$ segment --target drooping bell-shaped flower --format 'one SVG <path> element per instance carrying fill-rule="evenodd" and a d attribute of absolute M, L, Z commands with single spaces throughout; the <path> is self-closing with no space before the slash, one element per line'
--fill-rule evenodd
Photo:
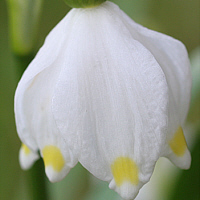
<path fill-rule="evenodd" d="M 190 67 L 186 50 L 182 43 L 170 37 L 143 27 L 133 21 L 113 3 L 105 2 L 93 8 L 74 8 L 66 16 L 50 33 L 47 37 L 44 44 L 23 75 L 19 83 L 15 96 L 15 112 L 17 129 L 19 136 L 23 143 L 20 153 L 20 162 L 23 169 L 29 168 L 38 157 L 38 149 L 44 160 L 46 173 L 50 181 L 59 181 L 79 162 L 96 177 L 109 183 L 109 187 L 115 190 L 125 199 L 133 199 L 144 184 L 148 182 L 152 174 L 157 160 L 162 156 L 168 157 L 178 167 L 186 169 L 190 166 L 190 156 L 181 127 L 185 120 L 189 105 L 191 84 Z"/>

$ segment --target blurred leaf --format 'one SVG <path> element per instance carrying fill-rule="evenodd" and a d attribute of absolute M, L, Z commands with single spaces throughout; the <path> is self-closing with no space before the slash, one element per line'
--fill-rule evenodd
<path fill-rule="evenodd" d="M 180 40 L 185 44 L 189 51 L 190 51 L 198 46 L 200 41 L 200 25 L 199 21 L 200 17 L 200 1 L 198 0 L 172 0 L 174 1 L 164 0 L 160 1 L 156 0 L 150 0 L 151 2 L 151 14 L 157 22 L 158 23 L 159 23 L 162 28 L 162 32 L 163 32 L 176 38 Z"/>
<path fill-rule="evenodd" d="M 122 200 L 120 196 L 114 191 L 110 189 L 107 182 L 102 181 L 98 179 L 92 175 L 90 175 L 90 185 L 88 193 L 81 199 L 84 200 L 102 200 L 106 199 L 113 200 Z"/>
<path fill-rule="evenodd" d="M 43 0 L 7 0 L 8 5 L 9 23 L 11 42 L 12 48 L 14 53 L 18 55 L 22 56 L 30 54 L 34 50 L 36 39 L 37 39 L 38 27 Z"/>
<path fill-rule="evenodd" d="M 172 36 L 180 40 L 185 44 L 189 51 L 197 47 L 200 43 L 200 25 L 199 21 L 200 17 L 200 0 L 194 0 L 190 1 L 186 0 L 172 0 L 174 1 L 164 0 L 161 1 L 155 0 L 112 0 L 114 2 L 135 21 L 149 28 Z"/>
<path fill-rule="evenodd" d="M 192 125 L 195 126 L 200 127 L 200 123 L 199 125 L 200 119 L 200 46 L 194 50 L 191 54 L 190 59 L 191 57 L 192 75 L 192 80 L 193 78 L 192 87 L 192 93 L 191 104 L 189 113 L 188 118 L 189 121 L 194 123 L 196 123 Z"/>
<path fill-rule="evenodd" d="M 84 198 L 83 197 L 88 190 L 89 186 L 89 175 L 85 168 L 84 168 L 78 163 L 69 173 L 63 180 L 57 183 L 50 183 L 48 180 L 48 185 L 50 197 L 51 200 L 59 199 L 60 200 L 81 200 Z"/>
<path fill-rule="evenodd" d="M 146 26 L 151 27 L 151 24 L 155 24 L 156 23 L 155 21 L 150 14 L 151 10 L 151 0 L 139 0 L 141 1 L 133 0 L 122 0 L 124 1 L 118 0 L 112 0 L 112 2 L 116 3 L 120 8 L 121 9 L 135 21 L 138 23 L 142 24 Z"/>
<path fill-rule="evenodd" d="M 15 193 L 13 196 L 12 200 L 45 200 L 49 199 L 49 195 L 47 194 L 46 187 L 47 178 L 45 175 L 43 160 L 40 158 L 34 165 L 31 169 L 24 171 L 21 170 L 20 173 L 21 176 L 20 176 L 18 184 L 17 183 Z"/>
<path fill-rule="evenodd" d="M 38 45 L 38 49 L 41 47 L 47 35 L 56 25 L 68 12 L 71 8 L 67 6 L 63 0 L 45 0 L 43 4 L 43 10 L 40 23 L 39 30 L 38 41 L 39 39 Z"/>
<path fill-rule="evenodd" d="M 186 171 L 182 171 L 182 174 L 179 179 L 176 186 L 173 189 L 172 197 L 171 200 L 199 200 L 200 198 L 200 190 L 199 192 L 200 184 L 200 172 L 199 168 L 200 164 L 200 130 L 197 134 L 196 132 L 197 137 L 195 141 L 195 144 L 193 149 L 191 153 L 192 153 L 192 160 L 191 167 L 190 169 Z"/>
<path fill-rule="evenodd" d="M 18 162 L 18 155 L 19 141 L 16 132 L 15 127 L 13 107 L 13 102 L 14 92 L 16 85 L 16 70 L 14 69 L 12 57 L 10 50 L 9 52 L 8 36 L 6 12 L 6 6 L 4 1 L 0 1 L 0 62 L 0 199 L 7 200 L 12 199 L 15 189 L 19 179 L 20 174 L 20 170 Z"/>

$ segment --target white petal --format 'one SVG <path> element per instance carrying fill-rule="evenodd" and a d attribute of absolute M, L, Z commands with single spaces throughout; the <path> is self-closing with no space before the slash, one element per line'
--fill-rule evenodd
<path fill-rule="evenodd" d="M 17 89 L 15 96 L 15 112 L 18 134 L 23 141 L 35 151 L 40 149 L 42 157 L 44 148 L 51 146 L 58 148 L 64 159 L 64 165 L 60 171 L 53 170 L 48 166 L 54 161 L 48 162 L 50 163 L 46 168 L 47 175 L 51 181 L 57 181 L 63 178 L 68 173 L 69 169 L 77 163 L 77 159 L 71 153 L 61 135 L 54 120 L 51 109 L 53 94 L 60 71 L 64 64 L 63 59 L 64 54 L 60 54 L 60 47 L 64 44 L 63 37 L 64 29 L 69 26 L 70 26 L 74 19 L 67 20 L 72 17 L 70 15 L 60 22 L 47 38 L 43 46 L 22 77 Z M 55 152 L 60 153 L 55 150 Z M 48 159 L 53 159 L 53 157 Z"/>
<path fill-rule="evenodd" d="M 26 90 L 33 81 L 34 78 L 41 72 L 47 68 L 56 64 L 59 69 L 60 61 L 62 59 L 61 48 L 65 43 L 66 46 L 68 35 L 72 32 L 68 31 L 75 23 L 73 15 L 73 12 L 69 12 L 67 16 L 53 29 L 47 37 L 44 44 L 39 51 L 34 59 L 27 68 L 22 77 L 18 85 L 15 95 L 15 115 L 18 134 L 22 141 L 26 140 L 26 143 L 33 149 L 35 149 L 36 144 L 35 143 L 34 138 L 30 135 L 28 130 L 26 130 L 26 125 L 27 121 L 23 111 L 23 98 L 26 91 Z"/>
<path fill-rule="evenodd" d="M 186 116 L 189 102 L 188 94 L 190 93 L 190 76 L 187 58 L 179 58 L 186 55 L 186 51 L 180 43 L 171 38 L 144 28 L 134 23 L 114 4 L 110 2 L 105 2 L 101 6 L 90 9 L 73 9 L 53 30 L 47 38 L 44 45 L 39 52 L 24 74 L 18 86 L 15 97 L 15 110 L 17 129 L 20 137 L 34 152 L 39 149 L 46 165 L 45 171 L 52 182 L 62 179 L 78 161 L 97 177 L 110 182 L 110 187 L 115 190 L 125 199 L 130 199 L 135 197 L 142 185 L 150 179 L 156 161 L 162 155 L 168 156 L 178 166 L 187 168 L 190 156 L 188 150 L 184 148 L 185 144 L 183 134 L 178 128 L 183 122 Z M 181 137 L 184 152 L 184 156 L 175 156 L 177 138 Z M 28 163 L 32 163 L 32 157 Z M 177 154 L 181 153 L 179 149 Z"/>
<path fill-rule="evenodd" d="M 51 109 L 52 99 L 54 88 L 56 84 L 59 74 L 59 70 L 62 63 L 61 57 L 56 64 L 49 67 L 41 72 L 29 83 L 24 95 L 22 103 L 23 103 L 23 112 L 26 119 L 26 128 L 29 132 L 30 137 L 33 137 L 36 144 L 37 148 L 41 150 L 41 155 L 44 156 L 43 152 L 45 148 L 50 146 L 56 147 L 60 150 L 51 149 L 49 150 L 52 155 L 53 157 L 49 157 L 47 152 L 44 161 L 47 157 L 48 163 L 46 171 L 48 176 L 51 181 L 55 181 L 59 180 L 65 176 L 68 172 L 70 168 L 74 166 L 78 162 L 73 160 L 67 147 L 66 143 L 61 136 L 53 117 Z M 49 170 L 49 165 L 53 167 L 57 157 L 53 155 L 58 153 L 58 155 L 62 154 L 61 161 L 62 169 L 54 170 L 54 175 L 52 170 Z"/>
<path fill-rule="evenodd" d="M 30 149 L 29 149 L 24 143 L 20 149 L 19 155 L 19 159 L 20 163 L 22 169 L 26 170 L 30 168 L 33 164 L 39 157 L 37 152 L 35 152 Z"/>
<path fill-rule="evenodd" d="M 164 148 L 163 155 L 168 157 L 174 163 L 178 166 L 182 168 L 188 168 L 190 165 L 191 159 L 189 151 L 186 149 L 184 156 L 178 156 L 174 154 L 168 144 L 173 138 L 180 126 L 182 126 L 185 120 L 189 107 L 191 88 L 191 80 L 190 65 L 187 52 L 185 46 L 179 41 L 171 37 L 148 29 L 141 26 L 137 24 L 131 19 L 121 11 L 121 16 L 129 29 L 133 37 L 144 45 L 155 57 L 157 61 L 160 65 L 166 77 L 167 82 L 169 89 L 169 120 L 168 135 L 166 139 L 166 148 Z M 118 8 L 112 11 L 119 13 Z"/>
<path fill-rule="evenodd" d="M 66 67 L 62 69 L 54 95 L 53 106 L 53 111 L 55 119 L 60 131 L 65 139 L 75 145 L 74 151 L 79 150 L 80 154 L 79 161 L 92 173 L 100 179 L 109 181 L 113 178 L 111 172 L 111 166 L 117 157 L 128 157 L 135 162 L 139 169 L 139 182 L 136 186 L 132 185 L 132 191 L 127 192 L 124 186 L 119 187 L 115 187 L 116 191 L 126 198 L 136 195 L 141 185 L 149 180 L 156 161 L 159 157 L 165 140 L 167 121 L 167 106 L 168 96 L 167 85 L 164 74 L 162 70 L 150 52 L 142 45 L 133 39 L 118 15 L 112 15 L 107 8 L 105 3 L 100 7 L 85 11 L 80 9 L 76 11 L 81 16 L 74 29 L 76 30 L 71 38 L 66 49 L 65 63 L 67 63 Z M 79 149 L 78 144 L 82 145 L 80 150 Z"/>
<path fill-rule="evenodd" d="M 150 50 L 155 57 L 157 61 L 160 65 L 165 74 L 169 87 L 172 93 L 170 97 L 174 98 L 175 103 L 178 108 L 179 117 L 181 117 L 181 122 L 180 120 L 181 126 L 184 121 L 186 117 L 188 111 L 190 99 L 191 85 L 191 73 L 190 64 L 187 51 L 184 45 L 179 41 L 171 37 L 161 33 L 154 31 L 148 29 L 136 23 L 125 14 L 121 11 L 121 15 L 124 19 L 124 23 L 126 23 L 134 39 L 135 39 L 142 43 L 146 48 Z M 118 8 L 115 12 L 119 12 Z"/>

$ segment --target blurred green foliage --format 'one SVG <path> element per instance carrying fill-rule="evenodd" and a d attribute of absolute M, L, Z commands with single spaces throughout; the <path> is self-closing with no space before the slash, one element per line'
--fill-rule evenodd
<path fill-rule="evenodd" d="M 18 159 L 18 151 L 20 147 L 20 142 L 17 135 L 15 127 L 13 108 L 13 101 L 15 88 L 20 77 L 20 67 L 23 68 L 16 58 L 11 52 L 8 27 L 8 15 L 6 1 L 0 0 L 0 199 L 5 200 L 31 200 L 29 189 L 30 187 L 30 182 L 27 182 L 27 172 L 22 171 L 19 166 Z M 182 41 L 186 46 L 190 54 L 199 44 L 200 26 L 199 22 L 200 16 L 200 0 L 175 0 L 171 1 L 165 0 L 160 1 L 156 0 L 112 0 L 116 3 L 130 16 L 137 22 L 147 27 L 170 35 Z M 49 183 L 47 179 L 45 179 L 49 194 L 49 200 L 53 200 L 57 199 L 62 200 L 77 200 L 81 199 L 86 200 L 91 200 L 118 199 L 117 194 L 108 189 L 108 184 L 94 179 L 81 165 L 77 165 L 64 180 L 58 183 L 54 184 Z M 191 170 L 183 172 L 177 181 L 173 192 L 169 196 L 168 200 L 195 200 L 200 199 L 199 194 L 200 185 L 199 181 L 200 149 L 199 132 L 196 137 L 198 138 L 193 146 L 189 147 L 192 151 L 193 160 Z M 38 38 L 33 55 L 42 44 L 45 37 L 48 33 L 70 9 L 62 0 L 44 0 L 44 3 L 40 23 Z M 193 102 L 200 102 L 199 95 L 194 95 Z M 195 87 L 197 87 L 196 91 L 200 91 L 198 83 Z M 199 117 L 199 112 L 195 115 L 195 119 Z M 195 132 L 200 131 L 194 127 Z M 41 173 L 44 173 L 44 169 L 41 169 Z"/>
<path fill-rule="evenodd" d="M 170 194 L 169 195 L 170 199 L 173 200 L 199 200 L 200 198 L 200 190 L 199 192 L 200 184 L 200 169 L 199 171 L 200 163 L 200 130 L 198 130 L 198 135 L 195 141 L 194 146 L 194 147 L 191 152 L 192 154 L 192 160 L 191 167 L 189 170 L 181 172 L 181 175 L 177 181 L 177 183 L 173 189 L 172 193 Z"/>
<path fill-rule="evenodd" d="M 9 29 L 11 37 L 12 43 L 12 50 L 17 54 L 22 56 L 27 55 L 31 52 L 35 44 L 37 37 L 38 27 L 41 10 L 42 4 L 42 0 L 7 0 L 8 9 L 9 17 Z"/>

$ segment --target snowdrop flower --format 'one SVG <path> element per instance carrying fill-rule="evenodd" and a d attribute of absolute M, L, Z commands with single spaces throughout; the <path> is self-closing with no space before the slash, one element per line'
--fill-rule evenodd
<path fill-rule="evenodd" d="M 125 199 L 131 199 L 135 198 L 141 187 L 148 182 L 152 174 L 157 160 L 162 156 L 169 158 L 178 167 L 186 169 L 190 166 L 190 154 L 187 148 L 182 128 L 189 107 L 191 83 L 190 67 L 186 50 L 182 43 L 170 37 L 143 27 L 133 21 L 113 3 L 108 1 L 91 8 L 73 8 L 50 33 L 47 37 L 44 44 L 23 75 L 18 85 L 15 96 L 15 112 L 17 129 L 19 136 L 23 143 L 20 152 L 20 161 L 22 168 L 28 169 L 38 157 L 38 149 L 44 160 L 46 174 L 52 182 L 58 181 L 65 177 L 69 170 L 79 162 L 96 177 L 109 183 L 109 187 L 117 192 Z"/>

